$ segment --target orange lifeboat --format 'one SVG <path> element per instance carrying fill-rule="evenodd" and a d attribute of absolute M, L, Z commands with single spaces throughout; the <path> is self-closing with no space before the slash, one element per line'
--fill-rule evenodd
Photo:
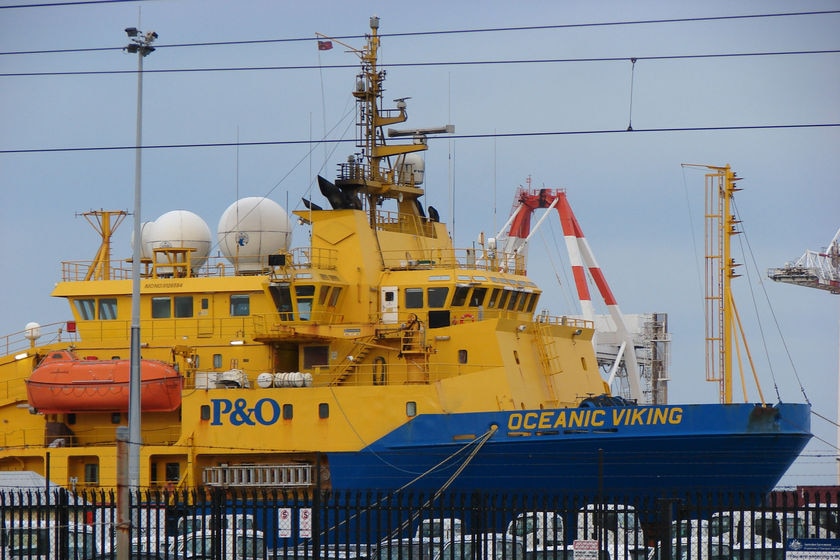
<path fill-rule="evenodd" d="M 71 351 L 63 350 L 50 352 L 34 370 L 26 382 L 28 401 L 31 407 L 41 413 L 121 412 L 129 411 L 130 360 L 81 360 Z M 181 404 L 182 377 L 176 369 L 166 363 L 155 360 L 141 360 L 141 412 L 169 412 L 177 409 Z"/>

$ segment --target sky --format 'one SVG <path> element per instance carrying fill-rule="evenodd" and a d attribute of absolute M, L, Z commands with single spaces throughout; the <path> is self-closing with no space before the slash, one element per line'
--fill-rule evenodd
<path fill-rule="evenodd" d="M 808 249 L 823 250 L 840 227 L 840 12 L 840 0 L 766 1 L 464 1 L 460 2 L 204 0 L 72 3 L 66 6 L 19 7 L 30 0 L 0 0 L 0 239 L 0 336 L 21 331 L 30 320 L 45 324 L 72 318 L 65 301 L 48 297 L 61 272 L 60 261 L 93 259 L 99 239 L 79 213 L 95 209 L 129 210 L 133 208 L 138 56 L 124 53 L 126 26 L 157 32 L 156 51 L 143 60 L 143 146 L 142 165 L 142 220 L 150 221 L 171 210 L 190 210 L 203 218 L 214 233 L 224 209 L 244 196 L 268 196 L 290 210 L 302 209 L 301 196 L 327 207 L 313 180 L 318 172 L 329 178 L 352 151 L 352 143 L 317 143 L 321 139 L 352 139 L 357 57 L 340 43 L 362 48 L 372 14 L 380 17 L 381 59 L 387 70 L 385 101 L 407 96 L 410 127 L 455 126 L 455 136 L 431 139 L 426 158 L 426 204 L 433 204 L 450 227 L 456 247 L 472 247 L 481 232 L 493 236 L 506 221 L 518 186 L 563 188 L 624 313 L 667 312 L 671 337 L 670 402 L 715 402 L 718 385 L 705 381 L 703 285 L 704 170 L 681 164 L 730 165 L 742 179 L 735 204 L 742 226 L 735 258 L 746 265 L 734 291 L 768 402 L 811 401 L 814 438 L 780 485 L 836 484 L 840 296 L 767 280 L 767 269 L 794 261 Z M 558 219 L 548 219 L 529 245 L 530 272 L 546 292 L 540 304 L 556 316 L 577 312 Z M 114 236 L 114 258 L 130 258 L 131 219 Z M 329 52 L 316 49 L 316 32 L 337 39 Z M 292 246 L 307 245 L 308 230 L 296 226 Z M 93 150 L 49 151 L 68 148 L 110 148 Z"/>

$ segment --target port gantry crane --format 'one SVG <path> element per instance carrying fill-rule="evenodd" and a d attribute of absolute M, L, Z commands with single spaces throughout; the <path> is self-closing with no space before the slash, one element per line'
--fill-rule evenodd
<path fill-rule="evenodd" d="M 779 268 L 772 268 L 768 270 L 768 277 L 775 281 L 824 290 L 834 294 L 840 294 L 840 231 L 839 229 L 824 252 L 808 250 L 798 259 Z M 840 419 L 840 385 L 838 385 L 838 419 Z M 840 483 L 840 461 L 838 461 L 837 468 L 838 483 Z M 840 428 L 838 428 L 837 441 L 837 446 L 840 450 Z M 840 361 L 838 367 L 838 377 L 840 380 Z"/>
<path fill-rule="evenodd" d="M 825 290 L 835 294 L 840 294 L 840 231 L 839 229 L 824 252 L 808 250 L 795 262 L 786 264 L 780 268 L 772 268 L 768 270 L 768 277 L 775 281 Z"/>

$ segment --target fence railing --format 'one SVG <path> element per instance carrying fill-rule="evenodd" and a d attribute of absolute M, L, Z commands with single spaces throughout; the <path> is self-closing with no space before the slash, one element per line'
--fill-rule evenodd
<path fill-rule="evenodd" d="M 550 560 L 582 558 L 637 559 L 783 559 L 790 544 L 819 540 L 840 553 L 840 493 L 797 497 L 772 495 L 763 501 L 751 496 L 691 496 L 629 501 L 615 495 L 594 501 L 574 496 L 468 493 L 425 494 L 421 493 L 382 494 L 369 492 L 305 493 L 268 489 L 245 492 L 214 488 L 203 491 L 143 491 L 130 494 L 121 519 L 130 519 L 129 527 L 118 527 L 118 506 L 115 494 L 100 491 L 79 493 L 34 489 L 0 489 L 0 543 L 3 559 L 72 560 L 117 558 L 118 531 L 128 531 L 132 545 L 128 558 L 147 560 L 195 558 L 225 560 L 319 559 L 446 560 Z"/>

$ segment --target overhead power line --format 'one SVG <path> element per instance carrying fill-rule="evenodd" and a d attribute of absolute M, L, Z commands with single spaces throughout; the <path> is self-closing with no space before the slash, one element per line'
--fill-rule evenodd
<path fill-rule="evenodd" d="M 380 38 L 429 36 L 486 33 L 513 32 L 569 29 L 599 27 L 667 24 L 767 18 L 812 16 L 834 14 L 839 14 L 840 10 L 827 10 L 821 11 L 793 12 L 681 18 L 617 21 L 528 26 L 520 26 L 409 32 L 380 34 Z M 310 42 L 317 41 L 319 37 L 299 37 L 295 38 L 285 38 L 227 41 L 162 44 L 155 48 L 205 47 L 212 46 L 228 46 L 296 42 Z M 123 47 L 99 47 L 97 48 L 59 49 L 0 52 L 0 56 L 7 55 L 72 53 L 108 50 L 121 50 Z M 26 5 L 0 6 L 0 9 L 35 7 L 51 7 L 78 4 L 90 4 L 114 2 L 141 1 L 139 0 L 100 0 L 96 1 L 65 3 L 50 3 Z M 344 40 L 364 39 L 364 35 L 348 35 L 332 36 L 333 39 Z"/>
<path fill-rule="evenodd" d="M 446 135 L 445 140 L 458 139 L 517 138 L 526 137 L 534 137 L 580 135 L 624 134 L 685 132 L 771 130 L 840 127 L 840 123 L 809 123 L 803 124 L 769 125 L 721 126 L 697 127 L 674 127 L 635 129 L 629 131 L 624 129 L 581 130 L 575 131 L 543 131 L 523 132 Z M 302 140 L 206 143 L 143 145 L 143 149 L 207 148 L 226 147 L 250 147 L 284 145 L 299 145 L 349 143 L 357 142 L 355 139 L 325 139 L 321 140 Z M 91 151 L 134 150 L 136 146 L 123 146 L 75 147 L 51 148 L 15 149 L 0 150 L 0 154 L 12 154 Z"/>
<path fill-rule="evenodd" d="M 756 52 L 752 53 L 719 53 L 676 55 L 661 55 L 642 57 L 602 57 L 500 60 L 454 61 L 395 63 L 378 65 L 382 68 L 456 66 L 495 65 L 577 63 L 643 61 L 675 60 L 717 58 L 757 57 L 834 54 L 840 53 L 840 48 L 829 50 Z M 236 71 L 279 71 L 327 69 L 357 68 L 358 64 L 336 64 L 334 65 L 298 65 L 243 67 L 195 68 L 187 69 L 146 69 L 144 73 L 229 72 Z M 0 77 L 30 77 L 129 74 L 134 74 L 137 70 L 102 70 L 98 71 L 27 72 L 9 73 L 0 73 Z"/>

